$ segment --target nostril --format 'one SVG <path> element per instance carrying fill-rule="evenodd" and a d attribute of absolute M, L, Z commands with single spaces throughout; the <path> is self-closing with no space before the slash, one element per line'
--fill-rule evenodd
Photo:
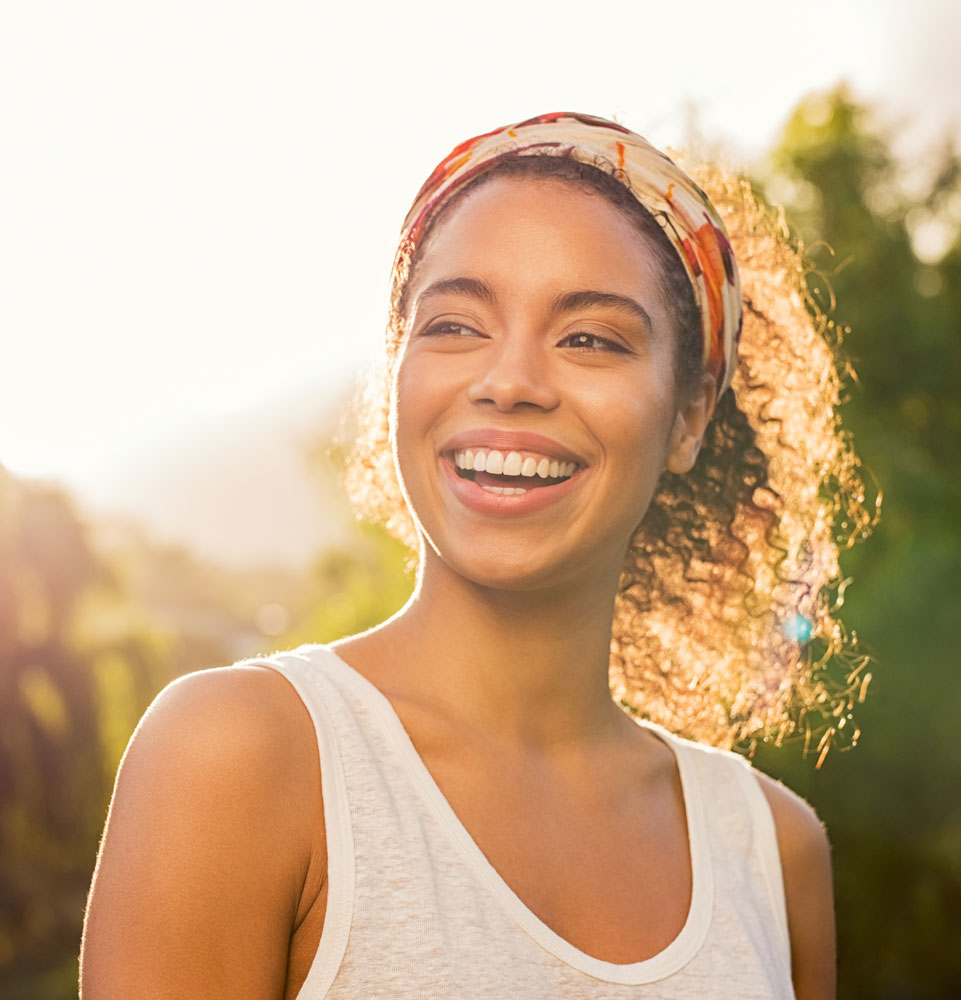
<path fill-rule="evenodd" d="M 558 402 L 556 393 L 546 387 L 513 384 L 494 387 L 487 385 L 470 394 L 472 401 L 478 404 L 492 406 L 504 412 L 519 408 L 552 409 Z"/>
<path fill-rule="evenodd" d="M 470 398 L 476 403 L 496 407 L 501 413 L 520 408 L 551 409 L 558 403 L 557 393 L 542 370 L 535 370 L 533 365 L 503 363 L 490 367 L 470 388 Z"/>

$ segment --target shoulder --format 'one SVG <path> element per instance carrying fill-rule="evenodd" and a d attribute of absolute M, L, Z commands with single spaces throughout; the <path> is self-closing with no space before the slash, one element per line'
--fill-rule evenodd
<path fill-rule="evenodd" d="M 306 708 L 290 684 L 278 673 L 264 666 L 240 665 L 191 673 L 168 685 L 157 697 L 137 727 L 121 763 L 107 828 L 124 818 L 142 826 L 165 827 L 167 835 L 188 837 L 191 848 L 198 852 L 207 841 L 220 838 L 229 826 L 231 846 L 256 853 L 258 843 L 271 842 L 274 848 L 304 849 L 296 843 L 298 831 L 312 828 L 314 806 L 319 806 L 320 778 L 312 724 Z"/>
<path fill-rule="evenodd" d="M 785 785 L 758 770 L 739 753 L 675 737 L 673 741 L 695 754 L 704 764 L 713 779 L 727 774 L 732 781 L 736 775 L 739 783 L 744 780 L 756 783 L 763 795 L 774 819 L 782 865 L 790 865 L 796 861 L 805 866 L 818 859 L 830 865 L 830 849 L 825 827 L 809 804 Z"/>
<path fill-rule="evenodd" d="M 780 782 L 757 770 L 751 768 L 768 803 L 774 819 L 782 865 L 788 866 L 798 863 L 807 866 L 817 862 L 830 868 L 830 847 L 825 827 L 811 806 L 802 798 Z"/>
<path fill-rule="evenodd" d="M 213 785 L 230 798 L 253 796 L 266 800 L 281 798 L 306 782 L 317 754 L 310 752 L 311 725 L 307 711 L 290 685 L 279 674 L 267 668 L 247 665 L 207 670 L 189 674 L 171 683 L 159 694 L 138 725 L 122 761 L 118 779 L 118 792 L 125 783 L 150 781 L 151 785 L 177 786 L 181 795 Z"/>
<path fill-rule="evenodd" d="M 122 995 L 119 983 L 129 986 L 144 979 L 192 990 L 216 967 L 234 970 L 221 983 L 226 997 L 245 976 L 268 992 L 283 979 L 290 933 L 301 907 L 309 870 L 317 867 L 317 829 L 323 830 L 319 766 L 308 712 L 283 676 L 263 667 L 239 666 L 189 674 L 166 687 L 142 718 L 121 763 L 89 900 L 83 952 L 84 981 L 99 996 Z M 221 996 L 212 986 L 206 995 Z"/>
<path fill-rule="evenodd" d="M 729 773 L 756 785 L 767 804 L 772 818 L 783 884 L 791 955 L 792 979 L 797 1000 L 831 1000 L 835 995 L 836 960 L 835 951 L 835 926 L 830 846 L 824 825 L 809 804 L 787 787 L 756 769 L 740 756 L 729 751 L 693 744 L 685 744 L 702 751 L 699 758 L 711 767 L 713 776 L 720 779 L 722 774 Z M 717 787 L 724 787 L 719 779 Z"/>
<path fill-rule="evenodd" d="M 275 844 L 289 843 L 301 820 L 306 830 L 312 818 L 304 806 L 311 798 L 304 791 L 319 793 L 319 772 L 312 725 L 307 710 L 289 683 L 276 672 L 263 666 L 240 665 L 191 673 L 167 686 L 147 711 L 130 742 L 119 772 L 115 806 L 131 805 L 150 809 L 149 801 L 139 801 L 145 796 L 175 796 L 180 803 L 193 805 L 198 822 L 206 823 L 211 832 L 228 823 L 241 844 L 244 836 L 282 835 Z M 273 829 L 278 814 L 286 817 L 284 830 Z M 192 835 L 202 839 L 205 829 L 197 828 Z M 181 808 L 177 813 L 184 817 L 188 810 Z"/>
<path fill-rule="evenodd" d="M 245 765 L 259 771 L 279 763 L 294 764 L 310 724 L 306 708 L 290 684 L 274 670 L 253 663 L 190 673 L 171 683 L 159 694 L 139 724 L 125 756 L 147 754 L 156 747 L 189 770 L 202 765 L 217 766 Z"/>
<path fill-rule="evenodd" d="M 797 1000 L 833 997 L 835 974 L 835 938 L 833 888 L 830 846 L 824 826 L 812 808 L 798 795 L 779 782 L 756 770 L 754 774 L 769 805 L 774 821 L 783 877 L 792 955 L 792 969 Z"/>

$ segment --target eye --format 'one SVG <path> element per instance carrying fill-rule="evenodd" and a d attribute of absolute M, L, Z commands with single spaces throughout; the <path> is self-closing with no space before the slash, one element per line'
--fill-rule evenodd
<path fill-rule="evenodd" d="M 609 351 L 621 353 L 629 353 L 628 348 L 616 340 L 594 333 L 582 331 L 570 334 L 561 340 L 558 346 L 563 346 L 592 351 Z"/>
<path fill-rule="evenodd" d="M 477 330 L 464 324 L 452 321 L 440 321 L 429 325 L 422 331 L 421 336 L 428 337 L 448 336 L 451 337 L 470 337 L 475 338 L 483 336 Z"/>

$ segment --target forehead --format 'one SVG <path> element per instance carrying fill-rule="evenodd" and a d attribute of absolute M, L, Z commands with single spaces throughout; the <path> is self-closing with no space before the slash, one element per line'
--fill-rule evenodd
<path fill-rule="evenodd" d="M 416 254 L 411 293 L 429 277 L 463 275 L 481 269 L 490 274 L 555 284 L 587 282 L 590 287 L 612 284 L 611 291 L 636 291 L 639 283 L 657 292 L 662 282 L 657 253 L 648 238 L 640 232 L 631 217 L 599 193 L 560 179 L 499 177 L 483 183 L 450 204 L 429 230 Z"/>

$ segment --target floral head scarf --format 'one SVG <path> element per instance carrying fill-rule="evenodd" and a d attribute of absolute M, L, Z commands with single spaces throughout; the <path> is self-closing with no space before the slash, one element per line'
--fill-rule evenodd
<path fill-rule="evenodd" d="M 718 396 L 728 387 L 733 376 L 742 314 L 740 282 L 732 249 L 718 213 L 702 189 L 667 157 L 642 137 L 613 122 L 593 116 L 569 113 L 550 113 L 481 135 L 461 143 L 437 166 L 420 191 L 404 223 L 399 252 L 409 260 L 431 214 L 461 186 L 487 170 L 503 157 L 526 155 L 565 155 L 593 165 L 601 158 L 617 169 L 616 178 L 625 184 L 640 204 L 660 221 L 689 278 L 701 316 L 704 368 L 717 379 Z"/>

